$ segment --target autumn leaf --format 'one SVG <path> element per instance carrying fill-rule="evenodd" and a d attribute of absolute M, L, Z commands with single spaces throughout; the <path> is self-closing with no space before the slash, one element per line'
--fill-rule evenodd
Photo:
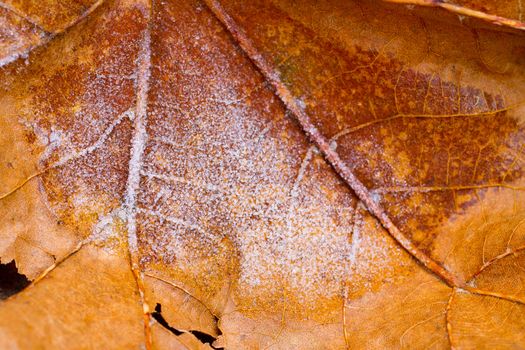
<path fill-rule="evenodd" d="M 140 0 L 26 1 L 8 0 L 0 3 L 0 297 L 0 349 L 64 348 L 165 349 L 364 349 L 407 348 L 505 349 L 525 347 L 525 41 L 521 1 L 312 1 L 158 1 Z"/>

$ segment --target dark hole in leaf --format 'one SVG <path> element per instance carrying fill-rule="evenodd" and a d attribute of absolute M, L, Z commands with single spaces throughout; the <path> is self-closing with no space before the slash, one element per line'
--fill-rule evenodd
<path fill-rule="evenodd" d="M 12 295 L 17 293 L 26 287 L 30 282 L 25 275 L 19 273 L 14 260 L 6 264 L 0 264 L 0 300 L 5 299 Z"/>
<path fill-rule="evenodd" d="M 216 338 L 206 333 L 199 331 L 195 330 L 191 330 L 190 333 L 191 333 L 204 344 L 207 343 L 211 345 L 216 339 Z M 215 349 L 219 349 L 217 348 L 216 348 L 212 346 Z"/>
<path fill-rule="evenodd" d="M 171 327 L 161 314 L 161 304 L 157 303 L 155 309 L 155 311 L 151 314 L 154 319 L 161 325 L 177 336 L 182 334 L 184 333 L 180 331 L 175 328 Z"/>
<path fill-rule="evenodd" d="M 167 322 L 162 315 L 162 308 L 161 304 L 157 303 L 155 307 L 155 311 L 151 313 L 152 317 L 161 325 L 168 330 L 174 334 L 178 336 L 184 333 L 184 332 L 170 326 Z M 192 334 L 200 341 L 204 344 L 208 343 L 213 349 L 225 349 L 223 348 L 217 348 L 212 345 L 216 338 L 209 334 L 196 330 L 190 330 L 186 331 Z"/>

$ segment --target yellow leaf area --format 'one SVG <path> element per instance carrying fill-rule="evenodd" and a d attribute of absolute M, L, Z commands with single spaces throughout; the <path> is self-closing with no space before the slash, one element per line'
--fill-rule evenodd
<path fill-rule="evenodd" d="M 458 2 L 453 9 L 410 2 L 395 4 L 376 0 L 344 1 L 278 1 L 190 0 L 22 1 L 0 1 L 0 160 L 0 267 L 15 262 L 18 275 L 25 275 L 31 284 L 0 301 L 0 348 L 5 349 L 503 349 L 525 347 L 525 40 L 518 10 L 504 14 Z M 0 268 L 0 291 L 9 283 Z M 509 21 L 491 19 L 504 15 Z"/>

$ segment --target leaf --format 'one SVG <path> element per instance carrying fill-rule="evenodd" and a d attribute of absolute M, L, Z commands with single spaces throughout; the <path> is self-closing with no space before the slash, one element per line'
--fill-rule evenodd
<path fill-rule="evenodd" d="M 0 65 L 4 65 L 20 57 L 24 57 L 32 49 L 37 46 L 42 45 L 69 27 L 74 25 L 88 15 L 102 3 L 102 0 L 63 1 L 53 0 L 39 1 L 41 0 L 7 0 L 0 3 Z"/>
<path fill-rule="evenodd" d="M 184 1 L 115 0 L 103 2 L 49 2 L 46 12 L 39 1 L 4 3 L 0 33 L 11 33 L 0 43 L 0 164 L 0 263 L 15 262 L 19 273 L 33 282 L 0 303 L 0 348 L 295 349 L 394 348 L 519 348 L 525 345 L 525 223 L 523 159 L 525 96 L 525 45 L 520 7 L 481 4 L 405 2 L 408 6 L 371 0 L 350 2 Z"/>
<path fill-rule="evenodd" d="M 417 5 L 439 7 L 449 10 L 458 14 L 460 20 L 464 20 L 464 16 L 479 18 L 500 25 L 524 29 L 523 14 L 524 9 L 521 0 L 499 1 L 490 0 L 486 1 L 472 0 L 456 0 L 452 1 L 434 0 L 386 0 L 386 1 L 398 3 L 405 3 L 409 5 Z"/>

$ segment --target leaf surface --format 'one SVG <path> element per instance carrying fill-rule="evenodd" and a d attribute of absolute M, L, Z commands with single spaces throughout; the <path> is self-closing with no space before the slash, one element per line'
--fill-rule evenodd
<path fill-rule="evenodd" d="M 11 33 L 0 47 L 5 64 L 0 73 L 0 263 L 15 261 L 19 272 L 33 281 L 30 286 L 0 303 L 1 348 L 145 348 L 204 349 L 503 348 L 523 346 L 525 321 L 525 223 L 523 157 L 525 94 L 525 40 L 518 24 L 520 12 L 484 10 L 486 14 L 514 20 L 508 23 L 474 15 L 466 22 L 455 10 L 367 1 L 352 2 L 184 1 L 122 1 L 48 4 L 50 11 L 39 11 L 40 2 L 8 2 L 1 32 Z"/>

